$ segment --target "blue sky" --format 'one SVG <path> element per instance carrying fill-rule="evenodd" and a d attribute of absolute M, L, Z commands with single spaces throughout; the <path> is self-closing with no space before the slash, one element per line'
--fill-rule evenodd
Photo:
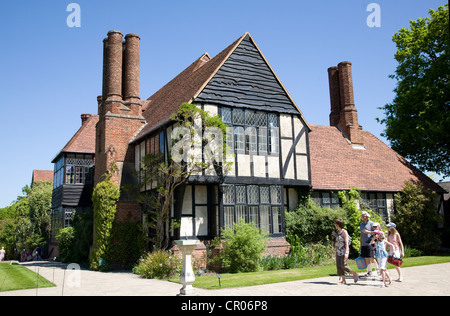
<path fill-rule="evenodd" d="M 396 49 L 391 36 L 402 27 L 409 27 L 409 21 L 427 16 L 430 8 L 436 9 L 447 2 L 443 0 L 343 0 L 297 1 L 291 0 L 229 0 L 225 1 L 169 0 L 164 1 L 110 0 L 48 0 L 32 1 L 17 0 L 0 2 L 0 28 L 2 32 L 0 55 L 0 90 L 2 98 L 0 105 L 0 208 L 9 205 L 21 192 L 21 188 L 31 181 L 32 169 L 53 170 L 51 161 L 81 125 L 80 115 L 84 113 L 96 113 L 97 106 L 96 97 L 101 94 L 102 78 L 102 41 L 109 30 L 120 30 L 123 34 L 135 33 L 141 36 L 141 99 L 150 96 L 205 52 L 214 56 L 246 32 L 250 32 L 261 50 L 301 110 L 308 123 L 328 125 L 330 108 L 327 69 L 345 60 L 352 61 L 355 101 L 361 126 L 386 142 L 380 135 L 385 128 L 374 119 L 384 114 L 376 108 L 392 101 L 395 81 L 387 77 L 395 71 L 396 63 L 393 57 Z M 79 4 L 81 11 L 81 28 L 69 28 L 66 21 L 69 14 L 66 9 L 71 2 Z M 373 2 L 379 4 L 381 11 L 381 27 L 368 28 L 366 20 L 370 13 L 366 7 Z"/>

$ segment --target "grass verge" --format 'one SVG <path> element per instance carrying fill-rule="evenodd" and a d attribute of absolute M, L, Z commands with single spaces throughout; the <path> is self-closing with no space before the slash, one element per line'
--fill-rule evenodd
<path fill-rule="evenodd" d="M 194 287 L 213 290 L 211 289 L 227 288 L 251 286 L 300 280 L 317 278 L 331 276 L 337 276 L 335 263 L 328 265 L 286 270 L 266 271 L 246 273 L 239 273 L 233 274 L 227 273 L 221 275 L 221 286 L 220 288 L 218 278 L 214 275 L 209 275 L 197 277 L 193 285 Z M 450 262 L 450 256 L 426 256 L 422 257 L 405 258 L 402 268 L 409 267 Z M 355 271 L 361 271 L 357 269 L 356 263 L 348 265 Z M 178 278 L 174 278 L 169 281 L 179 282 Z M 388 264 L 388 269 L 393 269 L 394 265 Z"/>
<path fill-rule="evenodd" d="M 17 264 L 0 263 L 0 292 L 28 289 L 33 289 L 37 287 L 41 288 L 52 287 L 57 286 L 43 277 L 34 272 L 27 268 Z"/>

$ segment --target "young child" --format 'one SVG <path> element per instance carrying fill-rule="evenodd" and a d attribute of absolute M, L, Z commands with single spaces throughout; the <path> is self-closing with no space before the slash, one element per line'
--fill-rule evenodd
<path fill-rule="evenodd" d="M 374 237 L 370 244 L 376 244 L 376 256 L 381 274 L 382 279 L 383 283 L 382 287 L 387 287 L 386 280 L 386 275 L 389 280 L 389 285 L 393 282 L 387 270 L 387 264 L 388 254 L 386 250 L 386 244 L 390 247 L 394 246 L 393 244 L 385 240 L 384 234 L 379 230 L 374 230 L 373 233 Z"/>
<path fill-rule="evenodd" d="M 396 229 L 396 225 L 393 223 L 389 223 L 389 224 L 385 226 L 388 227 L 388 241 L 395 247 L 390 247 L 390 255 L 392 255 L 397 258 L 403 258 L 404 256 L 404 246 L 400 235 Z M 398 276 L 397 282 L 402 282 L 403 280 L 402 271 L 400 267 L 395 266 L 395 268 L 397 272 L 399 277 Z"/>

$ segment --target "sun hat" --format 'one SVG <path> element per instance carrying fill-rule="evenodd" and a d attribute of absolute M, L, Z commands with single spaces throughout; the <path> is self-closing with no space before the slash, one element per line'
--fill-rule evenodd
<path fill-rule="evenodd" d="M 391 227 L 396 228 L 396 224 L 395 224 L 391 222 L 385 226 L 387 227 Z"/>
<path fill-rule="evenodd" d="M 380 227 L 380 224 L 378 223 L 374 223 L 372 226 Z"/>
<path fill-rule="evenodd" d="M 373 234 L 381 234 L 383 233 L 379 230 L 375 230 L 374 232 L 373 230 Z"/>

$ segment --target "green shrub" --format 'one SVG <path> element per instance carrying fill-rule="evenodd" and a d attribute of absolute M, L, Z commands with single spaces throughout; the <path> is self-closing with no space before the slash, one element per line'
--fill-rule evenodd
<path fill-rule="evenodd" d="M 315 243 L 323 241 L 325 237 L 330 235 L 335 231 L 334 220 L 340 218 L 345 219 L 346 215 L 344 210 L 340 209 L 322 208 L 309 198 L 295 210 L 286 212 L 285 214 L 286 228 L 287 234 L 298 236 L 303 243 Z"/>
<path fill-rule="evenodd" d="M 174 276 L 177 272 L 181 271 L 182 260 L 176 257 L 173 253 L 161 250 L 156 251 L 151 253 L 148 253 L 145 257 L 141 258 L 139 264 L 134 267 L 133 272 L 147 279 L 167 279 Z"/>
<path fill-rule="evenodd" d="M 73 227 L 66 227 L 68 228 L 61 229 L 57 235 L 56 238 L 58 242 L 58 247 L 60 258 L 62 262 L 68 262 L 72 261 L 72 252 L 74 247 L 75 239 L 75 231 Z"/>
<path fill-rule="evenodd" d="M 107 261 L 117 264 L 123 268 L 128 268 L 134 265 L 138 261 L 140 256 L 143 254 L 145 247 L 145 238 L 142 227 L 142 223 L 138 222 L 114 222 L 112 233 L 113 237 L 113 245 L 110 250 L 107 258 Z"/>
<path fill-rule="evenodd" d="M 404 248 L 405 259 L 406 258 L 415 257 L 419 257 L 423 255 L 423 252 L 420 250 L 413 248 L 410 247 L 405 245 Z"/>
<path fill-rule="evenodd" d="M 290 255 L 296 259 L 294 261 L 298 268 L 299 267 L 312 266 L 322 264 L 331 259 L 335 252 L 332 241 L 325 237 L 323 242 L 311 243 L 304 243 L 298 236 L 292 235 L 288 235 L 287 238 L 288 242 L 291 244 Z"/>
<path fill-rule="evenodd" d="M 92 245 L 93 241 L 93 213 L 91 209 L 87 209 L 75 212 L 73 216 L 72 222 L 72 226 L 74 229 L 74 236 L 75 240 L 73 246 L 72 256 L 69 262 L 78 263 L 84 263 L 88 262 L 89 258 L 89 250 Z"/>
<path fill-rule="evenodd" d="M 235 222 L 233 229 L 229 228 L 222 230 L 222 236 L 223 240 L 221 242 L 223 248 L 217 256 L 213 259 L 213 263 L 217 264 L 227 271 L 234 273 L 239 272 L 251 272 L 259 270 L 259 263 L 266 246 L 265 242 L 268 236 L 264 234 L 252 223 L 246 223 L 242 220 L 236 224 Z M 220 243 L 219 239 L 216 243 Z"/>

